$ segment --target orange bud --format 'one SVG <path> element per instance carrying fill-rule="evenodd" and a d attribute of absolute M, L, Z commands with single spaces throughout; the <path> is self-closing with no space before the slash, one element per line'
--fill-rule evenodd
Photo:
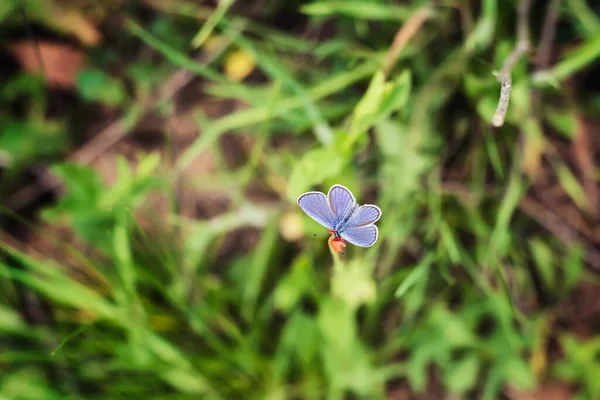
<path fill-rule="evenodd" d="M 335 240 L 335 239 L 331 241 L 331 246 L 336 253 L 341 253 L 346 246 L 346 244 L 341 240 Z"/>

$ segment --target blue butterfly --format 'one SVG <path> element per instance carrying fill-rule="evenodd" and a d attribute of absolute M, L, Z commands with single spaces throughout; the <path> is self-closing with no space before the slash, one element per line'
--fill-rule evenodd
<path fill-rule="evenodd" d="M 336 184 L 331 187 L 327 195 L 321 192 L 315 191 L 306 192 L 298 197 L 297 202 L 304 212 L 314 220 L 329 229 L 330 233 L 334 235 L 333 242 L 335 251 L 340 252 L 344 246 L 343 239 L 359 247 L 370 247 L 377 242 L 378 234 L 378 228 L 374 224 L 381 216 L 381 211 L 379 207 L 370 204 L 358 205 L 354 196 L 346 187 Z"/>

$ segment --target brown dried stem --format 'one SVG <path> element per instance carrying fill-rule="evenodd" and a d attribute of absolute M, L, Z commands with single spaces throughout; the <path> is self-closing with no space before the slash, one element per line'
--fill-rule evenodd
<path fill-rule="evenodd" d="M 552 0 L 548 7 L 544 24 L 542 29 L 541 38 L 539 43 L 535 61 L 538 70 L 543 70 L 548 68 L 550 64 L 553 44 L 556 31 L 556 27 L 558 20 L 561 0 Z"/>
<path fill-rule="evenodd" d="M 401 27 L 396 34 L 384 61 L 383 66 L 383 73 L 387 76 L 394 65 L 401 51 L 407 44 L 414 35 L 418 32 L 421 27 L 433 14 L 432 10 L 428 5 L 416 11 Z"/>
<path fill-rule="evenodd" d="M 517 44 L 515 48 L 505 60 L 504 64 L 497 77 L 501 83 L 501 91 L 498 105 L 491 124 L 495 127 L 499 127 L 504 124 L 505 118 L 509 103 L 512 82 L 511 75 L 511 71 L 515 63 L 525 54 L 529 51 L 530 43 L 528 29 L 529 12 L 531 4 L 531 0 L 522 0 L 520 4 L 518 12 L 517 33 Z"/>

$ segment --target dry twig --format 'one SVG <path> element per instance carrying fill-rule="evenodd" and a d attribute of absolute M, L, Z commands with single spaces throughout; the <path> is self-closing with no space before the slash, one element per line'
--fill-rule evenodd
<path fill-rule="evenodd" d="M 547 9 L 546 16 L 542 30 L 541 37 L 536 55 L 535 63 L 538 70 L 543 70 L 548 68 L 550 63 L 554 39 L 556 31 L 556 27 L 558 20 L 561 0 L 552 0 Z"/>
<path fill-rule="evenodd" d="M 528 52 L 530 45 L 528 30 L 529 13 L 531 4 L 531 0 L 522 0 L 520 4 L 518 12 L 517 33 L 517 44 L 515 48 L 506 59 L 500 71 L 497 76 L 501 84 L 501 91 L 498 105 L 491 124 L 495 127 L 499 127 L 503 125 L 508 107 L 512 82 L 510 73 L 514 65 L 522 56 Z"/>
<path fill-rule="evenodd" d="M 394 65 L 401 51 L 415 34 L 418 32 L 421 27 L 433 14 L 432 10 L 429 6 L 425 6 L 414 13 L 401 27 L 396 34 L 384 61 L 383 66 L 383 71 L 386 76 L 388 74 Z"/>

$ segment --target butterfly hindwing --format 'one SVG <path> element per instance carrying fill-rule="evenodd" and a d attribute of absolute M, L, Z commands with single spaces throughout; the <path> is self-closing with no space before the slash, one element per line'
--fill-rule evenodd
<path fill-rule="evenodd" d="M 364 247 L 370 247 L 377 241 L 378 235 L 378 228 L 374 225 L 366 225 L 368 226 L 356 227 L 351 227 L 346 229 L 342 232 L 340 232 L 341 237 L 345 240 L 357 246 Z"/>

